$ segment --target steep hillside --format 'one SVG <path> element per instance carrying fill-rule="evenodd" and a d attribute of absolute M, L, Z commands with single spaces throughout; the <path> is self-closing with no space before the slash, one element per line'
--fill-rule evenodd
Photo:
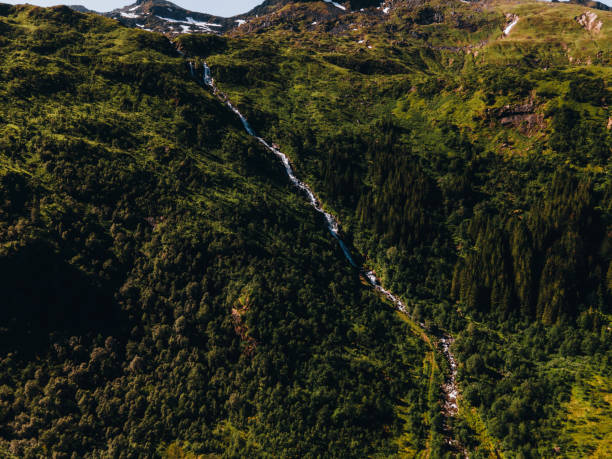
<path fill-rule="evenodd" d="M 180 457 L 190 454 L 212 457 L 358 457 L 424 451 L 440 454 L 444 446 L 440 408 L 443 363 L 411 322 L 399 318 L 394 310 L 361 281 L 359 273 L 346 264 L 341 248 L 328 235 L 324 221 L 286 179 L 281 164 L 245 133 L 232 113 L 190 76 L 188 65 L 164 36 L 118 26 L 117 22 L 97 15 L 83 15 L 62 7 L 49 9 L 0 5 L 0 256 L 2 299 L 0 338 L 0 456 L 5 457 Z"/>
<path fill-rule="evenodd" d="M 328 209 L 341 216 L 344 231 L 386 284 L 411 304 L 413 316 L 455 333 L 463 398 L 456 427 L 462 443 L 478 455 L 493 450 L 511 456 L 520 453 L 528 457 L 609 453 L 610 434 L 559 434 L 576 430 L 573 396 L 592 382 L 595 367 L 601 387 L 610 387 L 610 316 L 612 312 L 611 115 L 612 14 L 571 4 L 496 1 L 483 3 L 393 1 L 383 8 L 324 17 L 319 3 L 293 3 L 259 20 L 267 24 L 255 31 L 241 27 L 229 38 L 205 45 L 192 36 L 179 39 L 188 55 L 207 59 L 217 84 L 263 134 L 288 152 L 298 171 L 318 191 Z"/>
<path fill-rule="evenodd" d="M 0 265 L 3 274 L 0 343 L 0 457 L 608 457 L 612 455 L 612 117 L 612 13 L 580 5 L 514 0 L 467 2 L 458 0 L 304 1 L 269 0 L 249 14 L 227 20 L 194 14 L 165 2 L 140 1 L 115 13 L 130 28 L 103 16 L 79 14 L 66 8 L 0 7 Z M 341 222 L 340 234 L 359 267 L 353 266 L 321 217 L 286 177 L 290 168 Z M 395 311 L 375 277 L 405 306 L 406 315 Z M 289 164 L 277 162 L 279 149 L 289 155 Z M 266 140 L 247 135 L 252 128 Z"/>
<path fill-rule="evenodd" d="M 305 19 L 296 33 L 280 25 L 259 36 L 239 35 L 240 40 L 227 40 L 208 46 L 209 60 L 218 83 L 243 107 L 257 128 L 294 152 L 294 160 L 328 198 L 330 205 L 347 214 L 347 225 L 371 227 L 375 234 L 385 231 L 390 244 L 407 247 L 429 235 L 433 225 L 446 225 L 460 205 L 468 214 L 457 215 L 457 222 L 478 217 L 474 211 L 494 197 L 496 211 L 524 221 L 537 238 L 547 239 L 542 229 L 561 222 L 532 222 L 524 213 L 545 213 L 536 201 L 562 199 L 552 207 L 562 215 L 561 201 L 566 203 L 569 213 L 578 211 L 579 204 L 561 196 L 585 186 L 605 189 L 610 151 L 609 112 L 610 50 L 611 14 L 600 12 L 591 29 L 580 22 L 589 11 L 581 7 L 535 3 L 476 5 L 431 3 L 416 7 L 398 1 L 384 20 L 361 12 L 319 24 L 313 30 Z M 397 193 L 399 184 L 383 184 L 388 178 L 387 164 L 376 159 L 389 148 L 406 151 L 400 155 L 418 160 L 421 172 L 438 184 L 420 178 L 424 202 L 398 209 L 394 219 L 389 213 L 395 199 L 382 190 Z M 531 291 L 551 284 L 544 282 L 521 297 L 515 284 L 505 299 L 478 305 L 504 316 L 516 305 L 552 324 L 561 315 L 573 316 L 580 307 L 568 297 L 551 302 L 543 292 Z M 439 183 L 439 174 L 456 181 L 468 162 L 494 165 L 498 158 L 503 159 L 498 167 L 522 172 L 512 183 L 504 183 L 504 177 L 485 171 L 468 179 L 470 205 L 457 200 L 455 185 Z M 587 226 L 572 228 L 588 240 L 594 255 L 607 240 L 605 207 L 593 215 L 601 197 L 594 191 L 585 191 Z M 608 301 L 605 289 L 608 256 L 591 258 L 592 269 L 601 273 L 593 286 Z M 466 225 L 449 232 L 448 237 L 479 239 Z M 458 259 L 456 283 L 461 283 L 462 261 L 474 256 L 463 243 L 464 253 Z M 541 248 L 531 247 L 545 254 L 563 234 L 562 230 Z M 567 178 L 578 181 L 569 189 L 555 188 L 555 177 L 567 184 Z M 522 193 L 529 182 L 541 192 L 536 196 Z M 200 52 L 188 38 L 181 41 L 187 51 Z M 573 292 L 589 292 L 587 279 Z M 318 151 L 324 144 L 329 152 L 323 158 Z M 475 298 L 459 298 L 474 307 Z M 500 187 L 508 196 L 495 196 Z M 443 163 L 453 160 L 455 171 Z M 539 177 L 540 171 L 547 171 L 547 177 Z M 526 163 L 532 171 L 521 171 Z M 400 207 L 406 200 L 397 196 Z M 405 168 L 413 169 L 411 160 Z"/>

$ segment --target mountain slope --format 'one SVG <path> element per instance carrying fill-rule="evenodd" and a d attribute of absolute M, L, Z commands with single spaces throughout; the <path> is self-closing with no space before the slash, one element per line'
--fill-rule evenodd
<path fill-rule="evenodd" d="M 69 8 L 75 11 L 83 13 L 91 13 L 100 14 L 95 11 L 89 9 L 81 5 L 68 5 Z"/>
<path fill-rule="evenodd" d="M 603 3 L 597 1 L 587 0 L 571 0 L 570 3 L 572 3 L 585 6 L 590 8 L 601 9 L 599 10 L 609 11 L 610 7 L 607 5 Z"/>
<path fill-rule="evenodd" d="M 62 7 L 48 9 L 2 5 L 0 9 L 0 80 L 0 266 L 3 272 L 0 349 L 0 455 L 20 457 L 170 456 L 174 454 L 298 457 L 392 455 L 401 449 L 438 451 L 444 445 L 438 414 L 442 376 L 433 354 L 418 332 L 360 280 L 359 273 L 346 264 L 341 248 L 329 237 L 324 222 L 287 180 L 282 166 L 243 131 L 232 113 L 190 76 L 188 65 L 164 36 L 118 26 L 117 22 L 95 15 L 83 15 Z"/>
<path fill-rule="evenodd" d="M 225 35 L 183 34 L 172 43 L 162 35 L 120 26 L 116 21 L 67 9 L 0 6 L 0 264 L 4 276 L 0 347 L 0 455 L 23 457 L 69 456 L 216 457 L 441 457 L 466 453 L 471 457 L 610 457 L 610 388 L 612 384 L 612 207 L 610 92 L 612 15 L 577 5 L 519 1 L 465 2 L 397 0 L 361 9 L 350 3 L 267 1 L 268 10 Z M 226 94 L 262 136 L 288 153 L 297 176 L 305 180 L 340 221 L 350 252 L 404 301 L 408 315 L 399 315 L 373 291 L 327 231 L 325 221 L 292 186 L 275 157 L 244 132 L 239 120 L 224 106 Z M 458 383 L 456 416 L 449 416 L 444 398 L 452 379 Z M 201 84 L 205 59 L 221 92 L 214 95 Z M 175 10 L 159 30 L 188 21 L 189 13 Z M 150 2 L 140 2 L 138 14 L 167 17 Z M 451 364 L 441 356 L 451 346 Z"/>
<path fill-rule="evenodd" d="M 414 129 L 412 106 L 424 116 L 421 134 L 428 132 L 425 126 L 443 130 L 454 125 L 474 148 L 504 155 L 517 163 L 531 152 L 544 152 L 530 159 L 544 162 L 566 160 L 583 173 L 594 174 L 597 181 L 606 181 L 605 167 L 609 156 L 608 108 L 609 92 L 607 85 L 611 60 L 609 32 L 611 25 L 608 12 L 593 21 L 601 26 L 590 29 L 581 22 L 583 8 L 567 5 L 547 5 L 525 2 L 505 8 L 503 3 L 494 6 L 470 25 L 467 21 L 476 6 L 412 7 L 399 3 L 381 22 L 367 22 L 371 17 L 357 13 L 333 22 L 334 32 L 325 34 L 327 23 L 313 31 L 305 18 L 300 28 L 287 36 L 285 28 L 271 29 L 262 38 L 243 33 L 243 41 L 226 40 L 219 50 L 209 47 L 214 75 L 237 102 L 243 101 L 247 112 L 257 127 L 273 136 L 291 136 L 302 130 L 305 118 L 316 137 L 331 137 L 342 126 L 360 136 L 360 131 L 373 129 L 375 119 L 389 113 L 396 119 L 398 135 Z M 563 117 L 580 110 L 586 111 L 585 117 L 578 117 L 588 138 L 581 144 L 564 132 Z M 315 155 L 303 160 L 297 151 L 294 160 L 302 165 L 321 188 L 326 189 L 321 156 Z M 340 200 L 358 207 L 356 200 L 362 192 L 360 179 L 337 187 L 332 202 Z M 355 175 L 365 172 L 357 156 L 366 154 L 362 148 L 343 161 Z M 516 26 L 505 36 L 503 31 L 511 21 L 511 17 L 519 17 Z M 343 28 L 343 23 L 363 18 L 364 23 L 354 22 L 354 29 Z M 378 88 L 375 98 L 366 98 L 365 94 Z M 327 177 L 332 181 L 337 180 L 332 167 Z M 453 38 L 457 47 L 443 46 Z M 396 234 L 393 238 L 407 239 L 412 236 Z M 296 49 L 289 51 L 288 43 L 297 43 Z M 307 37 L 316 37 L 316 41 L 308 42 Z M 281 124 L 292 128 L 279 130 Z M 598 237 L 605 238 L 605 230 Z"/>
<path fill-rule="evenodd" d="M 312 24 L 316 4 L 289 4 L 269 17 L 280 17 L 254 33 L 243 27 L 220 45 L 201 45 L 196 38 L 184 37 L 179 40 L 188 55 L 205 57 L 219 86 L 261 132 L 288 153 L 296 167 L 343 223 L 343 227 L 382 280 L 411 304 L 413 314 L 455 334 L 463 396 L 455 429 L 471 452 L 547 457 L 557 451 L 570 456 L 609 449 L 609 436 L 594 431 L 591 437 L 570 435 L 576 404 L 569 399 L 601 377 L 601 388 L 610 382 L 611 247 L 610 102 L 612 17 L 607 13 L 575 5 L 501 1 L 484 3 L 396 1 L 385 11 L 353 12 Z M 597 377 L 585 378 L 601 361 Z"/>

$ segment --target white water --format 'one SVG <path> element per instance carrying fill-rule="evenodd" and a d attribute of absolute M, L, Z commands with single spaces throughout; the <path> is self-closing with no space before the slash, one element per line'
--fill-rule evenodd
<path fill-rule="evenodd" d="M 445 411 L 451 416 L 455 416 L 458 411 L 458 407 L 457 402 L 458 392 L 456 384 L 457 366 L 454 356 L 452 353 L 450 348 L 454 341 L 452 337 L 445 335 L 440 341 L 440 345 L 443 353 L 448 361 L 451 371 L 450 376 L 444 387 L 445 397 Z"/>
<path fill-rule="evenodd" d="M 204 63 L 203 70 L 204 71 L 203 78 L 204 83 L 209 86 L 213 88 L 214 88 L 214 81 L 212 78 L 210 69 L 206 63 Z M 248 126 L 248 122 L 247 124 L 245 119 L 242 123 L 246 123 L 245 128 Z M 254 135 L 250 132 L 249 133 L 250 135 Z"/>
<path fill-rule="evenodd" d="M 518 15 L 504 30 L 503 32 L 504 36 L 507 36 L 515 25 L 518 23 L 519 19 Z"/>
<path fill-rule="evenodd" d="M 330 0 L 324 0 L 325 2 L 330 3 L 337 7 L 338 8 L 343 10 L 346 11 L 346 7 L 334 1 Z"/>
<path fill-rule="evenodd" d="M 262 138 L 257 136 L 245 117 L 241 113 L 227 98 L 226 96 L 218 91 L 211 76 L 211 72 L 208 65 L 204 62 L 204 75 L 203 79 L 205 84 L 213 89 L 215 93 L 219 94 L 226 104 L 238 117 L 242 123 L 245 130 L 248 134 L 254 137 L 267 149 L 273 153 L 280 159 L 291 182 L 306 194 L 312 206 L 319 212 L 324 215 L 328 229 L 332 235 L 338 242 L 346 258 L 353 267 L 358 267 L 351 255 L 346 245 L 339 235 L 339 224 L 333 215 L 325 211 L 317 198 L 309 186 L 297 178 L 290 163 L 289 159 L 285 154 Z"/>
<path fill-rule="evenodd" d="M 204 75 L 203 80 L 226 105 L 231 111 L 235 113 L 242 123 L 245 130 L 249 135 L 254 137 L 267 149 L 273 153 L 280 159 L 291 182 L 306 194 L 311 205 L 320 213 L 324 215 L 328 229 L 332 235 L 338 242 L 346 258 L 352 266 L 359 269 L 372 287 L 386 297 L 402 313 L 409 315 L 406 305 L 401 299 L 383 287 L 373 271 L 367 271 L 356 264 L 339 233 L 339 225 L 337 219 L 331 214 L 324 210 L 316 196 L 308 185 L 297 178 L 287 156 L 278 149 L 256 134 L 244 116 L 229 100 L 225 94 L 218 90 L 211 75 L 210 67 L 204 62 Z M 445 400 L 443 410 L 445 416 L 454 417 L 458 411 L 457 399 L 458 395 L 458 388 L 456 383 L 457 369 L 457 364 L 451 349 L 453 338 L 445 334 L 439 342 L 442 353 L 449 363 L 451 372 L 449 377 L 442 387 L 445 395 Z M 465 457 L 468 457 L 456 440 L 448 439 L 448 443 L 462 451 Z M 421 322 L 417 322 L 421 328 L 428 332 L 426 325 Z"/>

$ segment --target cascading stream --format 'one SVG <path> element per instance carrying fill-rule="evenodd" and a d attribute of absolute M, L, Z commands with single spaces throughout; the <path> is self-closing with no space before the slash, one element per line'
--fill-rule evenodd
<path fill-rule="evenodd" d="M 337 219 L 331 214 L 325 211 L 310 186 L 297 178 L 287 156 L 274 146 L 261 137 L 257 136 L 247 120 L 235 106 L 231 103 L 226 95 L 217 88 L 208 65 L 203 63 L 203 81 L 205 85 L 211 88 L 213 92 L 240 120 L 246 132 L 255 138 L 268 150 L 274 154 L 280 159 L 291 182 L 306 194 L 312 206 L 325 217 L 328 230 L 337 241 L 349 263 L 354 267 L 358 269 L 372 287 L 387 298 L 401 312 L 408 315 L 406 306 L 402 300 L 391 292 L 383 288 L 373 271 L 369 271 L 357 265 L 339 233 L 340 228 Z M 458 408 L 457 402 L 458 390 L 456 382 L 457 370 L 456 361 L 450 347 L 453 341 L 452 337 L 445 335 L 439 341 L 439 346 L 443 355 L 448 362 L 451 371 L 450 376 L 442 388 L 445 395 L 444 412 L 445 417 L 453 417 L 457 414 Z M 467 457 L 465 451 L 456 440 L 448 437 L 447 442 L 452 446 L 458 449 Z M 428 332 L 426 325 L 421 322 L 417 322 L 421 328 Z M 190 70 L 194 64 L 190 62 Z"/>

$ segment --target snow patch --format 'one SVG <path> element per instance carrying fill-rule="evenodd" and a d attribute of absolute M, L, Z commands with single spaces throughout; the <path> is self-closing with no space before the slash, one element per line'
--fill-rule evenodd
<path fill-rule="evenodd" d="M 191 17 L 188 17 L 184 20 L 178 20 L 161 16 L 157 16 L 158 18 L 170 23 L 174 23 L 181 28 L 183 34 L 192 31 L 192 27 L 195 27 L 199 29 L 199 31 L 212 32 L 211 27 L 222 27 L 221 24 L 210 23 L 199 21 L 197 21 Z"/>
<path fill-rule="evenodd" d="M 192 17 L 187 17 L 185 22 L 201 27 L 222 27 L 222 25 L 221 24 L 202 22 L 194 20 Z"/>
<path fill-rule="evenodd" d="M 190 17 L 188 17 L 184 20 L 178 20 L 164 17 L 160 16 L 156 16 L 165 21 L 173 23 L 182 24 L 190 24 L 194 25 L 198 27 L 206 28 L 213 27 L 222 27 L 222 24 L 209 23 L 205 22 L 197 21 Z"/>
<path fill-rule="evenodd" d="M 157 16 L 158 18 L 168 22 L 175 23 L 183 23 L 187 21 L 182 21 L 170 18 L 163 17 L 161 16 Z"/>
<path fill-rule="evenodd" d="M 135 19 L 140 17 L 140 15 L 132 13 L 120 12 L 120 14 L 121 16 L 126 18 Z"/>
<path fill-rule="evenodd" d="M 238 19 L 239 20 L 235 20 L 235 21 L 238 25 L 239 26 L 240 26 L 246 23 L 247 22 L 246 20 Z"/>

